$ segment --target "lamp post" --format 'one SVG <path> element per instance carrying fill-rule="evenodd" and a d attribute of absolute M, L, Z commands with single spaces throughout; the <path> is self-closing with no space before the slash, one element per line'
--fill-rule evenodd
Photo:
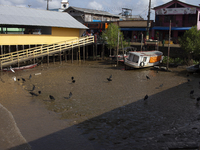
<path fill-rule="evenodd" d="M 148 17 L 147 24 L 147 29 L 146 40 L 149 40 L 149 35 L 150 21 L 150 17 L 151 9 L 150 11 L 151 7 L 151 0 L 149 0 L 149 7 L 148 14 L 147 19 Z"/>

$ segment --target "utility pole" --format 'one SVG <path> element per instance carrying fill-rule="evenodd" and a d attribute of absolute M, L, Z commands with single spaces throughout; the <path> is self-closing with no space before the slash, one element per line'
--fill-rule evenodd
<path fill-rule="evenodd" d="M 168 47 L 168 51 L 167 64 L 167 71 L 169 68 L 169 60 L 170 48 L 171 34 L 171 21 L 170 19 L 169 32 L 169 40 Z"/>
<path fill-rule="evenodd" d="M 147 19 L 148 17 L 147 25 L 147 29 L 146 40 L 149 40 L 149 32 L 150 24 L 150 20 L 151 6 L 151 0 L 149 0 L 149 7 L 148 14 Z"/>
<path fill-rule="evenodd" d="M 52 1 L 50 0 L 44 0 L 47 1 L 47 10 L 49 10 L 49 1 Z"/>

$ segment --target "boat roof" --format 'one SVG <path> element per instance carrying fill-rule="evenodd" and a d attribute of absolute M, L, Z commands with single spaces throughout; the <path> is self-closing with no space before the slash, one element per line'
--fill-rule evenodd
<path fill-rule="evenodd" d="M 160 51 L 137 51 L 139 52 L 135 51 L 131 51 L 128 53 L 133 54 L 139 56 L 153 56 L 162 55 L 164 54 Z"/>

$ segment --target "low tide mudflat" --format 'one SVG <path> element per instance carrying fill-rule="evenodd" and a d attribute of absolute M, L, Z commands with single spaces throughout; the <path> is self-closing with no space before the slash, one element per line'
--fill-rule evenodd
<path fill-rule="evenodd" d="M 166 72 L 149 69 L 125 70 L 123 66 L 116 66 L 108 61 L 86 61 L 85 63 L 79 64 L 75 63 L 51 64 L 48 66 L 45 64 L 29 70 L 17 71 L 16 73 L 8 72 L 1 73 L 0 103 L 12 113 L 19 129 L 24 137 L 33 149 L 54 149 L 56 144 L 58 149 L 62 149 L 68 147 L 68 149 L 151 149 L 160 149 L 196 147 L 200 144 L 200 109 L 196 104 L 196 98 L 200 96 L 199 91 L 199 74 L 191 74 L 187 78 L 185 68 L 180 68 L 172 69 L 172 72 Z M 29 92 L 33 89 L 33 84 L 35 88 L 32 92 L 39 96 L 32 96 Z M 112 74 L 112 82 L 106 79 Z M 55 100 L 50 100 L 49 95 L 53 96 Z M 72 82 L 71 76 L 74 76 L 75 83 Z M 144 102 L 145 95 L 148 95 L 148 99 Z M 194 94 L 190 95 L 190 90 L 194 90 Z M 145 75 L 147 75 L 151 78 L 148 81 Z M 13 76 L 20 80 L 14 81 Z M 29 74 L 33 76 L 29 80 Z M 62 136 L 62 140 L 55 141 L 55 139 L 61 139 Z M 24 83 L 21 78 L 26 80 Z M 68 96 L 71 91 L 71 97 Z M 37 93 L 41 90 L 41 94 Z M 53 140 L 55 144 L 51 144 Z"/>

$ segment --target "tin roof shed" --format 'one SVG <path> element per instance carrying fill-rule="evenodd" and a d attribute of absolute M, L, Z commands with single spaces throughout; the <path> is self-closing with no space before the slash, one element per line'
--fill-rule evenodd
<path fill-rule="evenodd" d="M 22 7 L 8 6 L 4 5 L 0 5 L 0 25 L 7 25 L 26 26 L 35 26 L 54 27 L 72 28 L 85 29 L 89 29 L 81 23 L 79 22 L 66 12 L 65 13 L 52 11 L 43 10 L 30 8 Z"/>

